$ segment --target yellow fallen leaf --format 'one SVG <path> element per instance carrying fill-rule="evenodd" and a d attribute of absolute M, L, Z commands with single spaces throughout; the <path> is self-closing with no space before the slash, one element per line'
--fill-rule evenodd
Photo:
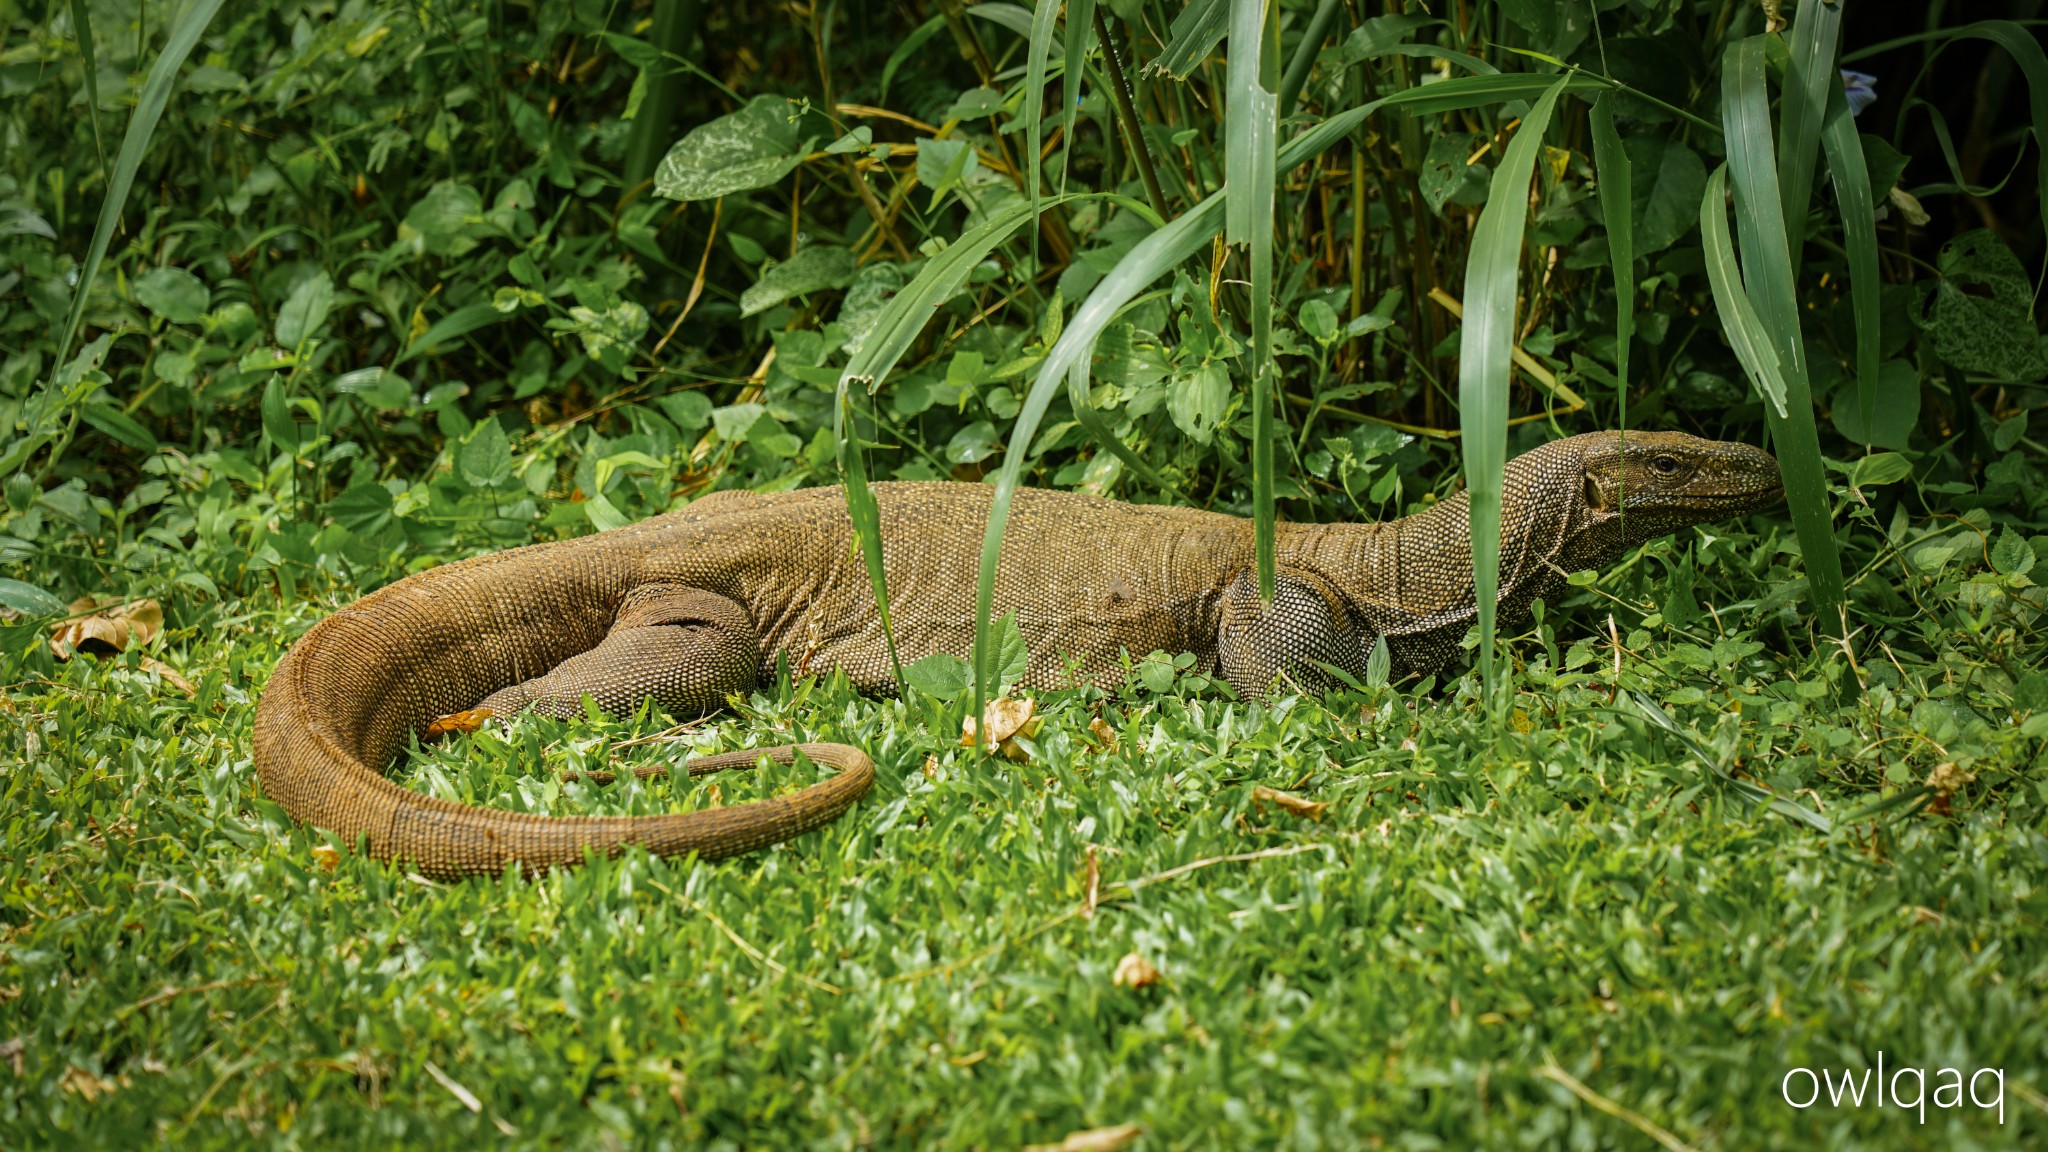
<path fill-rule="evenodd" d="M 1034 738 L 1043 727 L 1043 718 L 1035 714 L 1035 702 L 1029 698 L 1000 697 L 987 703 L 980 726 L 972 716 L 963 719 L 963 732 L 959 744 L 965 747 L 975 747 L 977 731 L 986 729 L 988 746 L 999 750 L 1008 759 L 1021 762 L 1028 759 L 1028 752 L 1015 741 L 1017 737 Z"/>
<path fill-rule="evenodd" d="M 442 715 L 431 722 L 422 734 L 422 740 L 431 740 L 455 733 L 473 733 L 494 715 L 493 710 L 485 708 L 479 708 Z"/>
<path fill-rule="evenodd" d="M 1145 1130 L 1140 1124 L 1126 1124 L 1110 1127 L 1072 1132 L 1057 1144 L 1025 1145 L 1025 1152 L 1117 1152 L 1134 1142 Z"/>
<path fill-rule="evenodd" d="M 1119 963 L 1113 976 L 1113 985 L 1140 989 L 1160 983 L 1163 979 L 1162 972 L 1135 951 L 1126 955 Z"/>
<path fill-rule="evenodd" d="M 1311 801 L 1283 791 L 1261 785 L 1254 788 L 1252 795 L 1253 804 L 1262 810 L 1269 806 L 1276 807 L 1293 815 L 1319 820 L 1324 811 L 1329 807 L 1328 803 Z"/>
<path fill-rule="evenodd" d="M 314 861 L 321 871 L 332 873 L 338 868 L 340 861 L 340 852 L 334 847 L 324 844 L 318 844 L 311 847 L 310 853 Z"/>
<path fill-rule="evenodd" d="M 1117 740 L 1115 731 L 1098 715 L 1090 721 L 1089 728 L 1090 732 L 1102 746 L 1104 751 L 1113 752 L 1117 750 Z"/>

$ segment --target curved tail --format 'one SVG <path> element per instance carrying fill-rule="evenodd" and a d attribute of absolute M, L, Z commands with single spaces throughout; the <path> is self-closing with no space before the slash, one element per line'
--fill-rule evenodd
<path fill-rule="evenodd" d="M 752 765 L 764 754 L 786 765 L 800 749 L 810 760 L 839 769 L 836 776 L 786 796 L 698 812 L 636 817 L 551 817 L 478 808 L 417 794 L 384 777 L 383 771 L 413 733 L 437 716 L 467 708 L 498 688 L 521 682 L 598 643 L 634 577 L 630 543 L 613 539 L 609 553 L 588 547 L 588 539 L 505 552 L 421 573 L 370 595 L 314 626 L 278 665 L 257 707 L 253 754 L 263 790 L 297 820 L 330 830 L 351 843 L 366 835 L 372 856 L 404 860 L 435 879 L 497 873 L 514 860 L 528 873 L 582 863 L 588 850 L 612 855 L 633 844 L 663 857 L 692 853 L 711 860 L 759 849 L 829 823 L 850 808 L 872 785 L 875 769 L 868 755 L 848 745 L 820 743 L 727 753 L 689 762 L 691 774 Z M 548 617 L 536 621 L 524 609 L 546 604 Z"/>

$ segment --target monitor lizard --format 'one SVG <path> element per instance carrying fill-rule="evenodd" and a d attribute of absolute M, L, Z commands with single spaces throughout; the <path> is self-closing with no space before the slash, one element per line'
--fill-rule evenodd
<path fill-rule="evenodd" d="M 411 792 L 383 774 L 410 739 L 447 713 L 576 715 L 586 696 L 608 712 L 628 713 L 649 697 L 682 717 L 713 712 L 783 658 L 798 676 L 839 669 L 864 693 L 895 692 L 893 667 L 842 490 L 827 486 L 775 494 L 722 490 L 663 516 L 586 537 L 519 548 L 425 570 L 364 597 L 314 626 L 276 667 L 257 708 L 253 753 L 264 792 L 296 818 L 437 878 L 565 866 L 636 843 L 656 855 L 730 856 L 781 841 L 835 819 L 870 789 L 875 769 L 866 753 L 839 743 L 735 751 L 688 762 L 692 775 L 802 754 L 838 774 L 789 795 L 724 808 L 640 817 L 553 817 L 472 807 Z M 1388 523 L 1279 524 L 1276 592 L 1269 608 L 1258 597 L 1250 521 L 1183 507 L 1129 504 L 1070 492 L 1019 489 L 1007 528 L 995 588 L 996 613 L 1014 612 L 1030 653 L 1021 686 L 1042 691 L 1087 682 L 1121 688 L 1124 656 L 1189 652 L 1242 696 L 1261 697 L 1283 678 L 1305 692 L 1332 686 L 1325 664 L 1359 678 L 1377 639 L 1385 637 L 1395 678 L 1436 672 L 1454 658 L 1476 614 L 1465 494 Z M 1511 460 L 1505 475 L 1498 607 L 1503 626 L 1516 626 L 1537 598 L 1556 595 L 1570 572 L 1607 566 L 1641 543 L 1684 527 L 1766 508 L 1783 498 L 1777 462 L 1759 448 L 1666 432 L 1607 433 L 1561 438 Z M 972 652 L 980 543 L 994 491 L 986 483 L 902 482 L 875 484 L 894 633 L 902 660 Z"/>

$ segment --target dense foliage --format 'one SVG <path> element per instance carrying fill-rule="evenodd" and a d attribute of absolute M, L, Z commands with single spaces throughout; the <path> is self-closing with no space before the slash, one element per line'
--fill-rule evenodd
<path fill-rule="evenodd" d="M 11 768 L 0 788 L 0 1143 L 475 1140 L 1004 1145 L 1136 1121 L 1152 1147 L 1242 1143 L 1633 1147 L 1654 1127 L 1691 1146 L 2014 1145 L 2048 1113 L 2048 906 L 2048 640 L 2042 635 L 2048 342 L 2038 331 L 2048 74 L 2033 25 L 1966 23 L 2035 9 L 1697 0 L 1282 1 L 1267 9 L 1260 68 L 1232 68 L 1229 2 L 783 4 L 0 1 L 0 643 Z M 1058 696 L 1027 768 L 985 763 L 953 745 L 965 700 L 861 701 L 834 684 L 771 683 L 704 740 L 815 731 L 877 748 L 878 796 L 832 830 L 735 866 L 624 860 L 539 882 L 433 889 L 327 846 L 257 796 L 248 765 L 248 710 L 282 647 L 328 609 L 404 574 L 480 551 L 608 529 L 721 490 L 837 483 L 855 448 L 872 478 L 993 478 L 1253 515 L 1268 489 L 1284 519 L 1382 519 L 1422 507 L 1465 482 L 1462 300 L 1514 301 L 1515 372 L 1489 377 L 1512 450 L 1594 427 L 1671 428 L 1771 445 L 1817 478 L 1793 510 L 1659 542 L 1574 588 L 1506 649 L 1504 706 L 1466 675 L 1257 707 L 1140 654 L 1127 697 Z M 716 802 L 703 782 L 595 788 L 555 778 L 660 727 L 645 717 L 488 733 L 400 769 L 435 794 L 544 811 L 643 811 Z M 1876 1054 L 2007 1072 L 2004 1124 L 1965 1108 L 1908 1128 L 1874 1111 L 1787 1108 L 1777 1078 L 1794 1064 L 1861 1065 Z M 1225 138 L 1270 98 L 1280 143 L 1387 96 L 1390 104 L 1274 173 L 1270 262 L 1221 236 L 1153 269 L 1146 244 L 1258 172 Z M 83 596 L 161 601 L 163 635 L 102 659 L 58 659 L 50 629 Z M 1732 176 L 1741 277 L 1770 364 L 1745 363 L 1708 193 Z M 1788 188 L 1790 259 L 1766 268 L 1750 180 Z M 1780 151 L 1730 130 L 1768 81 Z M 1101 324 L 1072 387 L 1048 357 L 1083 319 Z M 1259 783 L 1329 802 L 1319 821 L 1255 806 Z M 1484 213 L 1527 215 L 1524 243 L 1487 249 Z M 1162 985 L 1112 985 L 1126 952 L 1158 962 Z M 729 801 L 792 785 L 774 777 L 719 783 Z M 1048 406 L 1035 429 L 1012 435 L 1036 388 Z"/>

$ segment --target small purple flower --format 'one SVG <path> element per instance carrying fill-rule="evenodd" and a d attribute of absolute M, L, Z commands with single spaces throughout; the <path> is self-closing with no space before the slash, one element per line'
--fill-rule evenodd
<path fill-rule="evenodd" d="M 1874 86 L 1877 81 L 1875 76 L 1843 68 L 1840 72 L 1844 85 L 1846 98 L 1853 117 L 1857 116 L 1877 99 Z"/>

